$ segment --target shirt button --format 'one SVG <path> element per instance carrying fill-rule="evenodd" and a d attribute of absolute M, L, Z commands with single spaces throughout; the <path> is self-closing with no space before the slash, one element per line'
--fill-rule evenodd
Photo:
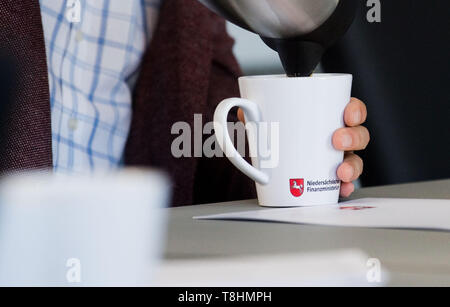
<path fill-rule="evenodd" d="M 70 118 L 68 122 L 68 126 L 69 130 L 73 131 L 77 130 L 78 126 L 78 120 L 75 118 Z"/>
<path fill-rule="evenodd" d="M 77 31 L 75 35 L 75 39 L 77 42 L 81 42 L 83 40 L 84 36 L 82 31 L 80 30 L 78 31 Z"/>

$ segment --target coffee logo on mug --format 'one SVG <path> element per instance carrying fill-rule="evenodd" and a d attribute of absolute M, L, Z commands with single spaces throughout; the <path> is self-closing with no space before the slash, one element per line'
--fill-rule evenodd
<path fill-rule="evenodd" d="M 299 197 L 303 195 L 304 189 L 304 179 L 290 179 L 290 188 L 291 194 L 295 197 Z"/>

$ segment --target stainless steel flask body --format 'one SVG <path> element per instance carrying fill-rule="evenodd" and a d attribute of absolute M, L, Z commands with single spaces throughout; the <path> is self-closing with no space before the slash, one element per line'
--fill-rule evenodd
<path fill-rule="evenodd" d="M 264 42 L 271 48 L 279 53 L 284 69 L 289 76 L 306 76 L 310 75 L 319 62 L 326 49 L 345 33 L 351 24 L 355 15 L 358 0 L 198 0 L 213 11 L 239 26 L 260 35 Z"/>
<path fill-rule="evenodd" d="M 340 0 L 198 0 L 212 10 L 226 18 L 237 25 L 267 38 L 291 38 L 310 33 L 315 30 L 327 20 L 335 10 Z"/>

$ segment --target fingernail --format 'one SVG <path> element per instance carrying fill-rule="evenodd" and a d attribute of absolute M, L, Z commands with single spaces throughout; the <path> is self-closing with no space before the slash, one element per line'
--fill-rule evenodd
<path fill-rule="evenodd" d="M 362 115 L 360 110 L 358 110 L 353 113 L 352 118 L 353 124 L 358 124 L 360 123 L 362 119 Z"/>
<path fill-rule="evenodd" d="M 348 134 L 343 134 L 341 138 L 341 146 L 344 148 L 351 148 L 353 141 L 352 137 Z"/>

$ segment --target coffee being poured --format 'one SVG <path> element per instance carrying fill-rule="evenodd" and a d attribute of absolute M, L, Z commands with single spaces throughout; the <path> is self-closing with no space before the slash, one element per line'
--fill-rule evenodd
<path fill-rule="evenodd" d="M 348 30 L 355 16 L 357 0 L 198 0 L 202 3 L 234 24 L 260 35 L 262 39 L 269 47 L 278 52 L 286 74 L 291 77 L 302 77 L 311 75 L 327 49 L 332 45 Z"/>

